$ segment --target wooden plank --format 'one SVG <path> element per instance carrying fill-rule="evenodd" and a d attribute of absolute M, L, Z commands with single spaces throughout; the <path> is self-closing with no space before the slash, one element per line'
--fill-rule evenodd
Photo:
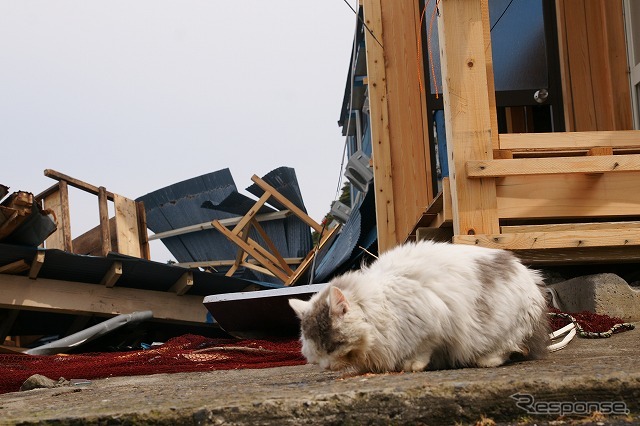
<path fill-rule="evenodd" d="M 311 265 L 315 256 L 317 251 L 321 250 L 326 244 L 327 242 L 331 240 L 334 234 L 339 231 L 340 227 L 341 226 L 337 226 L 325 232 L 320 241 L 317 248 L 310 251 L 295 271 L 293 275 L 289 277 L 287 281 L 285 281 L 285 285 L 288 286 L 294 285 L 306 271 Z"/>
<path fill-rule="evenodd" d="M 151 235 L 148 238 L 150 241 L 199 231 L 209 229 L 215 229 L 211 222 L 205 222 L 180 228 Z M 255 220 L 259 222 L 282 219 L 288 217 L 291 213 L 288 209 L 274 212 L 254 215 Z M 227 218 L 218 220 L 221 224 L 228 227 L 234 226 L 242 219 L 241 215 L 237 217 Z"/>
<path fill-rule="evenodd" d="M 496 195 L 495 180 L 491 178 L 475 180 L 467 179 L 463 172 L 467 160 L 490 160 L 493 154 L 492 135 L 498 129 L 493 129 L 489 112 L 487 73 L 485 54 L 485 48 L 483 16 L 480 3 L 474 0 L 445 0 L 440 2 L 439 34 L 440 40 L 444 103 L 452 200 L 454 235 L 497 233 L 499 229 L 496 207 Z"/>
<path fill-rule="evenodd" d="M 640 191 L 638 191 L 638 179 L 636 173 L 606 173 L 599 175 L 577 174 L 561 175 L 510 176 L 499 179 L 496 187 L 498 200 L 498 214 L 501 219 L 571 218 L 595 218 L 629 216 L 636 216 L 640 214 Z"/>
<path fill-rule="evenodd" d="M 499 142 L 495 86 L 495 82 L 493 68 L 492 48 L 491 41 L 490 27 L 489 4 L 489 0 L 481 0 L 481 4 L 483 31 L 483 35 L 485 43 L 485 58 L 487 73 L 487 81 L 489 108 L 490 119 L 492 132 L 491 131 L 492 148 L 495 150 L 499 148 Z"/>
<path fill-rule="evenodd" d="M 30 279 L 36 279 L 43 264 L 44 264 L 45 256 L 45 252 L 43 251 L 38 251 L 34 257 L 29 270 L 29 275 L 28 275 Z"/>
<path fill-rule="evenodd" d="M 493 152 L 493 158 L 496 159 L 510 159 L 514 158 L 513 153 L 513 151 L 511 150 L 494 149 Z"/>
<path fill-rule="evenodd" d="M 235 260 L 217 260 L 215 261 L 210 261 L 188 262 L 177 263 L 174 265 L 186 268 L 200 268 L 213 267 L 230 266 L 234 264 Z M 289 265 L 295 265 L 300 264 L 303 258 L 297 257 L 295 258 L 284 258 L 285 262 Z M 256 264 L 256 259 L 247 259 L 244 263 L 249 263 Z"/>
<path fill-rule="evenodd" d="M 150 260 L 151 258 L 150 254 L 150 250 L 147 227 L 147 223 L 146 212 L 143 201 L 136 201 L 136 205 L 138 224 L 138 229 L 140 241 L 139 241 L 141 252 L 141 256 L 143 259 Z"/>
<path fill-rule="evenodd" d="M 26 271 L 31 267 L 24 260 L 20 259 L 20 260 L 12 262 L 8 264 L 0 266 L 0 274 L 17 274 Z"/>
<path fill-rule="evenodd" d="M 301 220 L 317 232 L 322 232 L 322 226 L 314 220 L 280 193 L 273 187 L 256 175 L 252 176 L 251 180 L 262 189 L 281 204 L 283 205 Z"/>
<path fill-rule="evenodd" d="M 74 178 L 62 173 L 56 171 L 51 169 L 44 169 L 44 175 L 60 182 L 65 182 L 69 185 L 95 195 L 99 195 L 99 187 L 93 185 Z M 109 200 L 113 200 L 115 195 L 107 190 L 106 194 Z"/>
<path fill-rule="evenodd" d="M 391 181 L 393 196 L 393 209 L 395 240 L 391 241 L 392 246 L 402 243 L 413 230 L 415 224 L 427 205 L 434 198 L 429 143 L 429 132 L 433 132 L 432 112 L 426 109 L 426 96 L 421 89 L 420 80 L 424 74 L 422 58 L 418 59 L 418 47 L 421 43 L 421 35 L 424 28 L 420 29 L 420 15 L 419 2 L 411 0 L 382 1 L 380 2 L 382 24 L 380 41 L 383 45 L 387 112 L 389 140 Z M 373 156 L 374 164 L 377 160 L 375 152 Z"/>
<path fill-rule="evenodd" d="M 253 220 L 251 224 L 256 230 L 266 244 L 269 251 L 274 257 L 277 263 L 284 272 L 288 275 L 293 274 L 293 271 L 281 255 L 273 242 L 264 229 L 257 221 Z"/>
<path fill-rule="evenodd" d="M 244 262 L 244 260 L 241 264 L 241 266 L 245 267 L 270 276 L 275 276 L 271 271 L 265 268 L 260 266 L 260 265 L 249 262 Z"/>
<path fill-rule="evenodd" d="M 114 261 L 111 265 L 109 269 L 101 281 L 101 284 L 108 288 L 114 287 L 117 282 L 123 274 L 122 262 L 118 261 Z"/>
<path fill-rule="evenodd" d="M 640 171 L 640 154 L 631 154 L 629 155 L 615 155 L 571 157 L 526 158 L 478 161 L 468 161 L 466 165 L 467 176 L 471 178 L 515 176 L 557 174 L 596 173 L 623 172 Z"/>
<path fill-rule="evenodd" d="M 427 228 L 432 228 L 451 227 L 453 219 L 452 206 L 452 202 L 449 177 L 444 177 L 442 183 L 442 190 L 438 197 L 440 199 L 439 204 L 439 210 L 432 210 L 437 213 Z"/>
<path fill-rule="evenodd" d="M 627 263 L 640 261 L 640 250 L 635 246 L 606 246 L 603 247 L 567 248 L 553 249 L 519 250 L 514 252 L 519 259 L 524 263 L 536 267 L 540 267 L 558 265 L 576 265 L 588 263 L 596 263 L 600 264 L 607 263 Z"/>
<path fill-rule="evenodd" d="M 600 247 L 607 246 L 640 246 L 640 228 L 631 228 L 629 229 L 610 229 L 544 232 L 493 234 L 454 236 L 453 243 L 460 244 L 478 245 L 485 247 L 515 250 L 522 250 L 560 248 Z"/>
<path fill-rule="evenodd" d="M 391 145 L 389 122 L 389 112 L 386 69 L 385 64 L 385 50 L 368 31 L 365 31 L 369 99 L 372 151 L 377 228 L 378 234 L 378 251 L 383 252 L 395 246 L 398 239 L 396 225 L 394 191 L 393 187 Z M 382 4 L 383 0 L 363 0 L 364 20 L 370 31 L 381 41 L 383 35 Z"/>
<path fill-rule="evenodd" d="M 3 344 L 8 336 L 19 314 L 19 310 L 15 309 L 11 309 L 4 312 L 0 313 L 0 344 Z"/>
<path fill-rule="evenodd" d="M 62 231 L 63 250 L 68 252 L 73 253 L 72 237 L 71 232 L 71 223 L 69 205 L 68 184 L 64 181 L 60 181 L 59 184 L 60 206 L 60 219 Z"/>
<path fill-rule="evenodd" d="M 272 194 L 267 190 L 259 199 L 244 216 L 240 219 L 231 232 L 236 235 L 238 235 L 242 229 L 243 230 L 248 227 L 253 218 L 257 215 L 258 212 L 271 196 Z M 217 230 L 217 224 L 222 224 L 217 220 L 211 222 Z"/>
<path fill-rule="evenodd" d="M 25 216 L 22 212 L 15 209 L 2 206 L 0 206 L 0 215 L 5 219 L 0 225 L 0 239 L 4 238 L 8 236 L 15 231 L 18 227 L 24 220 Z"/>
<path fill-rule="evenodd" d="M 243 261 L 247 259 L 248 255 L 245 251 L 238 247 L 236 254 L 235 260 L 231 268 L 227 272 L 224 276 L 232 276 L 236 272 L 243 262 Z M 248 239 L 249 233 L 249 221 L 243 229 L 236 233 L 235 233 L 240 239 L 246 243 Z"/>
<path fill-rule="evenodd" d="M 615 130 L 613 114 L 613 99 L 611 95 L 611 65 L 609 56 L 606 53 L 609 48 L 606 24 L 604 20 L 604 9 L 609 6 L 600 0 L 584 2 L 585 18 L 587 30 L 587 39 L 589 55 L 589 66 L 591 73 L 590 91 L 593 95 L 597 130 Z M 592 31 L 593 27 L 603 29 L 600 31 Z M 622 10 L 620 10 L 620 19 L 622 20 Z M 622 54 L 626 57 L 626 51 Z"/>
<path fill-rule="evenodd" d="M 605 0 L 601 0 L 604 25 L 607 35 L 607 44 L 604 54 L 608 56 L 610 71 L 610 78 L 609 95 L 612 99 L 612 110 L 608 112 L 613 118 L 613 130 L 628 130 L 634 128 L 631 96 L 629 80 L 629 70 L 627 62 L 626 39 L 623 6 L 623 2 L 610 2 Z"/>
<path fill-rule="evenodd" d="M 572 90 L 570 80 L 570 72 L 567 39 L 567 28 L 566 15 L 565 0 L 556 0 L 555 5 L 557 18 L 556 18 L 558 34 L 558 52 L 560 67 L 561 85 L 563 100 L 563 112 L 566 131 L 576 131 L 575 127 L 573 109 Z"/>
<path fill-rule="evenodd" d="M 0 309 L 23 309 L 79 315 L 116 315 L 148 310 L 153 311 L 154 320 L 164 320 L 197 325 L 205 325 L 207 312 L 202 303 L 202 296 L 188 295 L 177 297 L 174 293 L 121 287 L 107 288 L 101 285 L 40 278 L 35 281 L 23 276 L 7 275 L 0 280 Z"/>
<path fill-rule="evenodd" d="M 566 32 L 567 38 L 566 42 L 569 68 L 573 110 L 573 118 L 575 129 L 579 131 L 598 130 L 595 107 L 595 101 L 592 89 L 592 73 L 590 64 L 588 38 L 589 29 L 586 19 L 585 2 L 581 0 L 564 0 Z"/>
<path fill-rule="evenodd" d="M 99 225 L 73 239 L 74 253 L 79 254 L 97 256 L 104 256 L 102 244 L 103 240 L 101 236 L 101 225 Z M 117 239 L 115 217 L 109 218 L 110 245 L 117 245 Z"/>
<path fill-rule="evenodd" d="M 138 227 L 137 210 L 135 201 L 122 196 L 118 194 L 113 194 L 116 224 L 117 242 L 117 251 L 121 254 L 137 257 L 141 257 L 140 239 Z"/>
<path fill-rule="evenodd" d="M 98 192 L 99 219 L 100 235 L 100 252 L 102 256 L 107 256 L 110 251 L 112 246 L 111 239 L 111 235 L 109 219 L 107 191 L 102 185 Z"/>
<path fill-rule="evenodd" d="M 194 282 L 193 277 L 193 272 L 187 270 L 176 282 L 168 291 L 173 292 L 180 296 L 181 296 L 188 292 L 192 287 Z"/>
<path fill-rule="evenodd" d="M 277 251 L 275 253 L 268 250 L 256 241 L 250 238 L 246 238 L 246 244 L 254 249 L 263 256 L 267 259 L 274 265 L 284 272 L 286 275 L 290 275 L 288 264 L 286 269 L 281 267 L 282 264 L 287 264 Z"/>
<path fill-rule="evenodd" d="M 588 156 L 596 156 L 609 155 L 613 155 L 613 148 L 611 147 L 593 147 L 588 150 L 587 153 Z"/>
<path fill-rule="evenodd" d="M 524 233 L 547 232 L 579 231 L 586 230 L 597 230 L 620 229 L 640 229 L 640 221 L 626 221 L 622 222 L 603 222 L 581 223 L 540 224 L 538 225 L 523 225 L 501 226 L 501 233 Z"/>
<path fill-rule="evenodd" d="M 416 230 L 416 240 L 429 240 L 437 242 L 451 242 L 453 235 L 452 228 L 443 228 L 421 227 Z"/>
<path fill-rule="evenodd" d="M 287 281 L 288 276 L 272 262 L 264 256 L 254 247 L 250 245 L 217 221 L 213 221 L 214 227 L 231 241 L 255 259 L 275 275 L 279 279 L 283 282 Z"/>
<path fill-rule="evenodd" d="M 540 149 L 560 149 L 564 150 L 579 149 L 588 149 L 594 147 L 623 147 L 627 148 L 640 147 L 640 130 L 627 130 L 623 131 L 605 131 L 583 132 L 551 133 L 538 133 L 500 134 L 500 149 L 518 150 L 535 148 Z"/>
<path fill-rule="evenodd" d="M 55 191 L 51 191 L 42 199 L 43 209 L 51 211 L 55 219 L 57 227 L 56 231 L 51 234 L 45 241 L 45 247 L 49 249 L 57 249 L 64 250 L 64 240 L 63 236 L 64 232 L 62 221 L 62 209 L 59 189 L 59 185 L 55 185 Z"/>

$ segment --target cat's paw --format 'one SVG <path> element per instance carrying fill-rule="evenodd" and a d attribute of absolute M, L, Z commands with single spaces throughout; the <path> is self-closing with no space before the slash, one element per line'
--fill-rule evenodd
<path fill-rule="evenodd" d="M 505 356 L 501 354 L 489 354 L 491 355 L 480 356 L 476 361 L 476 366 L 486 368 L 497 367 L 503 364 L 506 360 Z"/>
<path fill-rule="evenodd" d="M 424 371 L 428 365 L 428 361 L 423 360 L 419 359 L 418 360 L 414 359 L 405 362 L 403 370 L 406 371 L 415 372 Z"/>

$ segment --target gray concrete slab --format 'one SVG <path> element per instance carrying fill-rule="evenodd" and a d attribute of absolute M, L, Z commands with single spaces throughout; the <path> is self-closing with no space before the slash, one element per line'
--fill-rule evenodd
<path fill-rule="evenodd" d="M 578 277 L 547 286 L 556 291 L 558 301 L 563 312 L 575 312 L 588 311 L 620 318 L 626 321 L 640 321 L 640 289 L 631 286 L 622 278 L 615 274 L 605 273 Z"/>
<path fill-rule="evenodd" d="M 363 424 L 474 424 L 484 418 L 484 424 L 518 422 L 522 424 L 558 424 L 559 409 L 585 411 L 584 403 L 591 402 L 602 410 L 629 410 L 629 415 L 600 417 L 577 416 L 563 419 L 574 419 L 581 424 L 613 424 L 640 423 L 640 330 L 619 333 L 608 339 L 574 339 L 566 349 L 550 354 L 549 359 L 518 363 L 492 369 L 468 369 L 344 377 L 337 373 L 320 371 L 312 365 L 258 370 L 217 371 L 204 373 L 186 373 L 114 378 L 96 380 L 85 386 L 42 389 L 0 395 L 0 424 L 235 424 L 240 425 Z M 552 415 L 529 413 L 522 407 L 548 413 Z M 549 402 L 566 402 L 562 407 Z"/>

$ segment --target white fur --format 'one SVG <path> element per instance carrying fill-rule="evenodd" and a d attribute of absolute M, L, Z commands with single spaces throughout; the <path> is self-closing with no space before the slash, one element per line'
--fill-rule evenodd
<path fill-rule="evenodd" d="M 309 361 L 334 370 L 352 368 L 359 372 L 416 371 L 429 367 L 438 368 L 472 366 L 491 367 L 503 364 L 513 352 L 527 353 L 526 341 L 546 328 L 541 326 L 547 306 L 540 286 L 542 281 L 538 273 L 527 268 L 515 260 L 506 266 L 495 263 L 502 251 L 473 246 L 436 243 L 423 241 L 399 246 L 383 254 L 370 266 L 333 279 L 328 286 L 308 301 L 291 300 L 290 304 L 302 322 L 302 352 Z M 329 304 L 331 332 L 316 334 L 319 318 L 312 318 L 318 311 L 319 304 Z M 334 340 L 340 343 L 330 350 L 325 350 Z M 487 270 L 494 274 L 487 283 Z M 504 276 L 505 267 L 510 274 L 507 281 Z M 482 276 L 478 265 L 484 265 Z"/>

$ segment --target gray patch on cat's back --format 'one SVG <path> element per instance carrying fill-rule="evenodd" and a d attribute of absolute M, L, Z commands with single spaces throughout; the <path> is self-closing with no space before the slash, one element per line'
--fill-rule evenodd
<path fill-rule="evenodd" d="M 488 322 L 492 316 L 494 310 L 490 304 L 493 294 L 496 290 L 496 284 L 499 282 L 506 284 L 509 279 L 517 273 L 517 263 L 515 258 L 511 252 L 501 250 L 496 252 L 492 258 L 486 259 L 479 259 L 476 261 L 478 278 L 482 287 L 482 291 L 480 296 L 476 301 L 476 308 L 478 313 L 478 317 L 481 322 Z"/>
<path fill-rule="evenodd" d="M 492 291 L 498 281 L 506 282 L 510 280 L 512 276 L 517 275 L 517 260 L 511 252 L 500 250 L 490 259 L 479 259 L 476 261 L 479 278 L 484 291 L 487 292 Z"/>
<path fill-rule="evenodd" d="M 342 343 L 340 336 L 332 327 L 332 321 L 329 304 L 322 300 L 318 300 L 312 307 L 301 324 L 302 332 L 305 337 L 315 343 L 318 347 L 323 349 L 329 354 L 336 350 Z"/>

